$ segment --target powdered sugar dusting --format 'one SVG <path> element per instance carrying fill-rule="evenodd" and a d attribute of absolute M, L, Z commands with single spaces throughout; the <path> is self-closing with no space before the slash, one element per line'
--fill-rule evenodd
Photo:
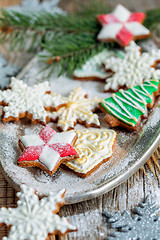
<path fill-rule="evenodd" d="M 80 196 L 86 192 L 89 192 L 97 189 L 105 184 L 109 183 L 114 178 L 118 177 L 138 161 L 139 157 L 143 155 L 158 135 L 160 131 L 159 127 L 160 117 L 160 109 L 158 106 L 147 123 L 139 133 L 132 133 L 125 131 L 117 130 L 117 139 L 114 145 L 113 151 L 113 155 L 109 161 L 102 164 L 100 168 L 89 176 L 88 178 L 82 179 L 75 174 L 68 170 L 68 171 L 61 168 L 56 171 L 52 176 L 50 176 L 37 168 L 24 168 L 18 167 L 16 163 L 21 153 L 18 144 L 19 136 L 25 135 L 36 134 L 42 129 L 42 126 L 38 124 L 30 124 L 29 120 L 22 120 L 17 123 L 0 124 L 0 136 L 1 156 L 0 158 L 2 166 L 5 172 L 14 182 L 18 186 L 22 183 L 33 187 L 38 190 L 39 195 L 47 195 L 51 191 L 57 191 L 63 188 L 66 188 L 66 199 L 72 199 L 72 202 L 81 200 L 73 199 L 76 194 Z M 50 79 L 51 89 L 52 91 L 60 93 L 65 96 L 69 94 L 71 90 L 79 86 L 86 90 L 90 98 L 94 97 L 105 98 L 110 97 L 110 93 L 103 93 L 104 83 L 96 82 L 89 82 L 77 81 L 67 78 L 64 76 L 58 78 L 53 74 Z M 35 57 L 20 76 L 28 85 L 32 85 L 38 82 L 44 81 L 44 78 L 39 76 L 41 65 L 39 65 Z M 102 129 L 110 128 L 104 121 L 104 113 L 98 113 Z M 56 123 L 50 123 L 47 125 L 56 130 Z M 77 125 L 74 130 L 83 130 L 84 126 Z M 23 77 L 27 72 L 27 78 Z M 35 77 L 37 73 L 38 78 Z M 34 78 L 32 72 L 34 72 Z"/>

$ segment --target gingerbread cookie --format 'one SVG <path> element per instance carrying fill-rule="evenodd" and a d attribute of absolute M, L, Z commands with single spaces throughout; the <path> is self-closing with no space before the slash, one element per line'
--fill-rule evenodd
<path fill-rule="evenodd" d="M 66 205 L 63 198 L 65 194 L 65 189 L 61 190 L 56 195 L 50 192 L 48 197 L 44 197 L 40 201 L 34 189 L 30 188 L 23 184 L 21 186 L 21 192 L 17 193 L 18 200 L 16 208 L 8 208 L 2 207 L 0 210 L 0 220 L 1 224 L 4 224 L 10 227 L 10 231 L 8 237 L 3 237 L 3 240 L 9 240 L 13 239 L 18 240 L 22 239 L 33 240 L 45 240 L 54 235 L 59 235 L 64 236 L 68 232 L 77 231 L 76 227 L 69 223 L 69 221 L 64 217 L 60 217 L 56 214 L 61 206 Z"/>
<path fill-rule="evenodd" d="M 106 70 L 112 70 L 114 74 L 106 80 L 106 84 L 104 88 L 104 91 L 114 91 L 114 92 L 118 91 L 120 87 L 127 87 L 127 88 L 138 85 L 142 84 L 145 79 L 149 80 L 150 79 L 154 78 L 155 79 L 160 79 L 160 70 L 155 70 L 155 66 L 160 60 L 160 50 L 152 50 L 151 52 L 147 52 L 141 53 L 140 49 L 141 48 L 134 43 L 136 42 L 131 42 L 130 46 L 125 47 L 125 52 L 124 59 L 120 58 L 111 57 L 110 59 L 107 59 L 103 62 L 105 66 Z"/>
<path fill-rule="evenodd" d="M 93 111 L 100 107 L 99 106 L 100 99 L 96 98 L 90 99 L 85 98 L 87 97 L 86 92 L 79 87 L 77 88 L 71 92 L 68 98 L 64 98 L 65 100 L 65 104 L 64 106 L 59 108 L 58 111 L 54 112 L 48 112 L 48 115 L 52 121 L 54 121 L 58 120 L 58 124 L 57 125 L 59 130 L 67 131 L 68 130 L 73 129 L 76 124 L 78 123 L 83 124 L 87 127 L 100 127 L 100 122 L 99 122 L 97 114 L 94 114 Z"/>
<path fill-rule="evenodd" d="M 37 166 L 51 175 L 55 172 L 62 162 L 64 163 L 64 162 L 72 160 L 78 157 L 78 153 L 76 151 L 73 147 L 77 139 L 77 134 L 74 132 L 67 132 L 59 133 L 55 132 L 52 128 L 48 127 L 44 127 L 38 135 L 26 135 L 21 137 L 19 141 L 19 145 L 22 151 L 24 150 L 24 151 L 18 160 L 17 163 L 20 167 L 35 167 Z"/>
<path fill-rule="evenodd" d="M 149 30 L 144 26 L 142 24 L 145 18 L 145 14 L 142 12 L 138 12 L 132 13 L 125 8 L 125 7 L 120 4 L 117 5 L 117 6 L 111 14 L 104 14 L 97 16 L 98 23 L 99 22 L 102 26 L 102 28 L 100 32 L 97 37 L 99 41 L 110 42 L 116 42 L 123 47 L 127 46 L 132 41 L 130 40 L 134 40 L 146 38 L 150 37 L 151 34 Z"/>
<path fill-rule="evenodd" d="M 147 108 L 152 108 L 155 101 L 155 97 L 159 94 L 160 87 L 159 80 L 153 79 L 147 81 L 147 80 L 142 84 L 135 87 L 133 87 L 125 91 L 126 90 L 119 90 L 119 92 L 115 93 L 112 94 L 112 97 L 108 98 L 101 102 L 100 107 L 101 105 L 101 110 L 106 114 L 105 119 L 105 120 L 111 127 L 115 127 L 119 126 L 124 127 L 130 130 L 137 130 L 138 127 L 141 121 L 141 119 L 147 117 Z"/>
<path fill-rule="evenodd" d="M 50 87 L 48 81 L 33 86 L 31 87 L 27 86 L 24 82 L 13 77 L 12 76 L 10 87 L 11 88 L 4 91 L 0 91 L 0 105 L 3 105 L 3 116 L 2 120 L 3 122 L 12 121 L 17 121 L 21 118 L 27 117 L 28 118 L 34 123 L 34 122 L 38 122 L 44 124 L 49 120 L 46 109 L 47 110 L 56 110 L 61 105 L 63 105 L 63 99 L 60 95 L 56 94 L 49 94 L 50 92 Z"/>
<path fill-rule="evenodd" d="M 78 139 L 75 145 L 76 150 L 80 157 L 75 160 L 65 163 L 65 167 L 66 166 L 73 171 L 83 178 L 87 177 L 98 168 L 99 168 L 102 163 L 106 161 L 111 157 L 112 153 L 113 144 L 114 144 L 116 137 L 116 133 L 114 130 L 106 129 L 89 129 L 91 130 L 85 129 L 87 130 L 79 131 L 75 131 L 78 135 Z"/>
<path fill-rule="evenodd" d="M 74 79 L 79 80 L 93 80 L 103 81 L 107 78 L 113 73 L 109 72 L 106 72 L 104 66 L 102 66 L 102 64 L 105 60 L 106 59 L 110 58 L 111 56 L 118 57 L 118 56 L 123 58 L 124 57 L 124 53 L 121 51 L 109 51 L 106 49 L 104 49 L 104 50 L 88 60 L 81 68 L 75 70 L 73 74 Z"/>

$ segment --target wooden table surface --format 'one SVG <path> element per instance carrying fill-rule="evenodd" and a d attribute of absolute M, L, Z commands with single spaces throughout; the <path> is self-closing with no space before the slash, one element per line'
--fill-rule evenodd
<path fill-rule="evenodd" d="M 78 230 L 77 232 L 68 234 L 60 239 L 65 240 L 76 240 L 89 239 L 94 240 L 101 239 L 105 239 L 110 230 L 107 227 L 106 220 L 102 217 L 102 213 L 104 210 L 108 210 L 112 212 L 119 210 L 122 212 L 127 209 L 130 210 L 146 197 L 149 194 L 150 199 L 156 201 L 158 206 L 160 206 L 160 192 L 159 188 L 160 180 L 160 150 L 159 147 L 143 167 L 135 174 L 125 182 L 118 187 L 114 189 L 106 194 L 100 197 L 87 201 L 80 203 L 75 204 L 62 207 L 60 211 L 60 216 L 68 216 L 70 222 L 77 226 Z M 106 0 L 107 4 L 111 6 L 116 6 L 117 3 L 122 3 L 128 8 L 133 11 L 141 11 L 153 8 L 160 8 L 160 0 L 136 0 L 132 1 L 124 0 Z M 15 196 L 15 191 L 9 185 L 5 180 L 1 172 L 0 177 L 0 206 L 15 206 L 16 201 Z M 63 0 L 59 5 L 67 10 L 72 11 L 76 8 L 76 4 L 78 0 Z M 14 4 L 20 0 L 0 0 L 0 7 L 4 5 Z M 0 239 L 7 234 L 7 227 L 0 228 Z M 58 237 L 54 238 L 51 239 L 59 239 Z"/>

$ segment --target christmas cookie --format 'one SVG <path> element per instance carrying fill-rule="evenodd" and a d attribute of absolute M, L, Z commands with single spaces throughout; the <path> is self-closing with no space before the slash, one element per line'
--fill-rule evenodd
<path fill-rule="evenodd" d="M 125 8 L 125 7 L 120 4 L 114 9 L 114 11 L 110 14 L 104 14 L 97 16 L 98 23 L 99 22 L 102 26 L 102 28 L 100 32 L 97 37 L 99 41 L 109 42 L 113 41 L 116 42 L 123 47 L 129 45 L 132 39 L 133 40 L 141 39 L 145 38 L 150 37 L 151 34 L 149 30 L 141 24 L 144 20 L 146 15 L 142 12 L 138 12 L 132 13 Z"/>
<path fill-rule="evenodd" d="M 24 151 L 20 157 L 17 162 L 18 165 L 22 167 L 35 167 L 37 166 L 51 175 L 55 172 L 62 162 L 64 162 L 72 160 L 78 157 L 78 153 L 76 151 L 73 147 L 77 139 L 77 135 L 76 133 L 71 131 L 69 132 L 58 133 L 56 132 L 51 128 L 47 126 L 48 127 L 44 127 L 38 135 L 25 135 L 21 137 L 19 141 L 19 145 L 22 151 Z"/>
<path fill-rule="evenodd" d="M 11 228 L 8 237 L 3 237 L 3 240 L 25 240 L 23 239 L 32 240 L 45 240 L 54 235 L 59 235 L 64 236 L 68 232 L 77 231 L 76 227 L 69 223 L 69 221 L 64 217 L 60 217 L 56 214 L 61 206 L 66 205 L 63 198 L 65 193 L 65 189 L 61 190 L 56 195 L 50 192 L 48 197 L 45 197 L 40 200 L 36 193 L 34 189 L 30 188 L 23 184 L 21 187 L 21 192 L 18 192 L 17 195 L 18 199 L 16 208 L 10 208 L 2 207 L 0 210 L 0 221 L 1 225 L 4 224 Z"/>
<path fill-rule="evenodd" d="M 87 97 L 86 92 L 79 87 L 74 90 L 71 93 L 68 98 L 64 98 L 65 105 L 64 106 L 59 108 L 58 111 L 54 112 L 48 112 L 48 115 L 52 121 L 58 121 L 57 125 L 59 130 L 64 131 L 66 131 L 74 128 L 74 127 L 77 123 L 83 124 L 87 127 L 100 127 L 100 122 L 99 122 L 97 114 L 95 114 L 92 112 L 99 108 L 99 105 L 100 99 L 96 98 L 90 99 L 85 98 Z"/>
<path fill-rule="evenodd" d="M 34 122 L 38 122 L 44 124 L 49 120 L 46 109 L 47 110 L 56 110 L 61 105 L 63 105 L 63 99 L 60 95 L 56 94 L 49 94 L 50 92 L 50 87 L 48 81 L 33 86 L 31 87 L 27 86 L 24 82 L 13 77 L 12 76 L 11 83 L 8 89 L 4 91 L 0 91 L 0 105 L 3 105 L 3 116 L 2 121 L 4 122 L 13 121 L 17 121 L 21 118 L 27 117 L 28 118 L 34 123 Z"/>
<path fill-rule="evenodd" d="M 116 137 L 116 133 L 114 130 L 104 129 L 89 129 L 91 130 L 85 129 L 87 130 L 79 131 L 75 131 L 78 135 L 78 139 L 75 145 L 76 150 L 80 157 L 75 160 L 65 163 L 65 167 L 66 166 L 80 176 L 84 178 L 88 176 L 98 168 L 102 163 L 106 161 L 111 157 L 112 153 L 113 144 L 114 144 Z"/>
<path fill-rule="evenodd" d="M 119 90 L 119 92 L 115 93 L 112 94 L 112 97 L 106 99 L 100 103 L 101 109 L 106 115 L 105 116 L 105 120 L 111 127 L 115 127 L 119 126 L 124 127 L 130 130 L 137 130 L 142 118 L 146 118 L 147 116 L 147 108 L 152 108 L 155 101 L 155 97 L 159 94 L 160 87 L 159 80 L 152 79 L 153 80 L 147 80 L 142 84 L 131 88 L 125 91 L 126 90 Z"/>
<path fill-rule="evenodd" d="M 10 82 L 10 77 L 16 75 L 18 73 L 19 69 L 19 68 L 13 65 L 7 63 L 7 62 L 3 56 L 1 54 L 0 57 L 0 88 L 2 89 L 7 88 Z"/>
<path fill-rule="evenodd" d="M 160 70 L 156 70 L 155 68 L 156 64 L 160 61 L 160 50 L 151 50 L 151 52 L 147 52 L 141 53 L 141 51 L 140 47 L 135 44 L 135 42 L 131 42 L 130 46 L 125 47 L 125 54 L 123 59 L 121 58 L 111 57 L 110 59 L 106 59 L 103 63 L 106 69 L 107 70 L 111 70 L 114 74 L 110 77 L 106 79 L 106 84 L 104 88 L 104 91 L 114 91 L 114 92 L 118 91 L 120 87 L 127 87 L 127 88 L 138 85 L 142 84 L 145 79 L 149 80 L 150 79 L 154 78 L 156 79 L 160 79 Z"/>
<path fill-rule="evenodd" d="M 105 49 L 103 51 L 91 58 L 80 68 L 75 70 L 73 74 L 74 79 L 79 80 L 96 80 L 103 81 L 111 75 L 111 72 L 106 72 L 104 66 L 102 66 L 102 64 L 104 61 L 112 56 L 118 57 L 118 56 L 123 58 L 123 52 L 117 51 L 109 51 Z"/>

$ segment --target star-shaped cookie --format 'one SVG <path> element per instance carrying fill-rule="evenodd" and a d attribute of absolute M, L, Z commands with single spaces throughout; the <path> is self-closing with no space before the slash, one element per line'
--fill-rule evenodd
<path fill-rule="evenodd" d="M 126 47 L 125 48 L 125 54 L 123 59 L 121 58 L 111 57 L 110 59 L 106 59 L 103 63 L 107 71 L 108 70 L 112 70 L 113 74 L 112 76 L 106 79 L 106 84 L 104 88 L 104 91 L 113 91 L 115 92 L 119 90 L 119 88 L 124 87 L 130 88 L 131 87 L 142 84 L 144 80 L 155 79 L 160 79 L 160 70 L 156 70 L 155 68 L 156 64 L 160 61 L 160 50 L 154 50 L 154 49 L 149 52 L 145 52 L 141 53 L 141 51 L 140 47 L 136 45 L 136 43 L 132 41 L 130 45 Z"/>
<path fill-rule="evenodd" d="M 110 14 L 106 14 L 98 15 L 97 18 L 98 22 L 102 25 L 102 28 L 100 32 L 97 37 L 99 41 L 109 42 L 112 41 L 116 42 L 122 46 L 123 47 L 129 45 L 130 41 L 149 37 L 151 34 L 149 30 L 144 26 L 141 24 L 144 20 L 146 15 L 142 12 L 138 12 L 132 13 L 130 11 L 120 4 L 114 9 L 114 11 Z"/>
<path fill-rule="evenodd" d="M 27 118 L 31 119 L 32 123 L 37 122 L 41 123 L 45 125 L 48 120 L 47 118 L 47 114 L 46 110 L 51 110 L 49 109 L 55 110 L 57 109 L 59 105 L 63 104 L 63 99 L 60 95 L 56 94 L 49 94 L 50 92 L 50 87 L 48 81 L 33 86 L 31 87 L 22 81 L 12 77 L 11 82 L 9 89 L 8 89 L 4 91 L 0 91 L 0 105 L 3 105 L 3 116 L 2 120 L 3 122 L 12 121 L 17 121 L 21 118 L 27 117 Z"/>
<path fill-rule="evenodd" d="M 76 133 L 71 131 L 69 132 L 58 133 L 56 132 L 51 128 L 47 126 L 42 129 L 38 135 L 25 135 L 20 138 L 19 145 L 22 151 L 24 150 L 24 151 L 20 157 L 17 162 L 18 165 L 22 167 L 35 167 L 37 166 L 51 175 L 55 172 L 62 162 L 64 163 L 64 162 L 72 160 L 78 157 L 78 153 L 76 151 L 73 147 L 77 139 L 77 135 Z"/>
<path fill-rule="evenodd" d="M 20 240 L 24 239 L 31 240 L 45 240 L 49 237 L 55 235 L 60 235 L 64 236 L 67 232 L 76 231 L 76 227 L 69 223 L 69 221 L 64 217 L 60 218 L 56 213 L 58 212 L 60 207 L 64 205 L 65 203 L 63 198 L 65 193 L 65 189 L 61 190 L 56 195 L 50 192 L 48 197 L 44 197 L 40 201 L 34 189 L 30 188 L 23 184 L 21 186 L 21 192 L 17 193 L 18 200 L 16 208 L 8 208 L 2 207 L 0 210 L 0 222 L 10 227 L 10 231 L 8 237 L 3 237 L 2 240 Z"/>
<path fill-rule="evenodd" d="M 99 103 L 101 100 L 95 97 L 96 98 L 91 99 L 87 99 L 86 96 L 87 96 L 85 91 L 79 87 L 78 87 L 70 93 L 69 97 L 64 98 L 64 106 L 59 108 L 58 111 L 54 112 L 48 112 L 48 116 L 49 116 L 51 120 L 55 121 L 58 120 L 58 124 L 57 125 L 59 130 L 67 131 L 68 130 L 73 129 L 77 122 L 81 124 L 83 124 L 87 127 L 100 127 L 100 123 L 97 115 L 92 112 L 95 111 L 98 107 L 99 109 Z"/>

